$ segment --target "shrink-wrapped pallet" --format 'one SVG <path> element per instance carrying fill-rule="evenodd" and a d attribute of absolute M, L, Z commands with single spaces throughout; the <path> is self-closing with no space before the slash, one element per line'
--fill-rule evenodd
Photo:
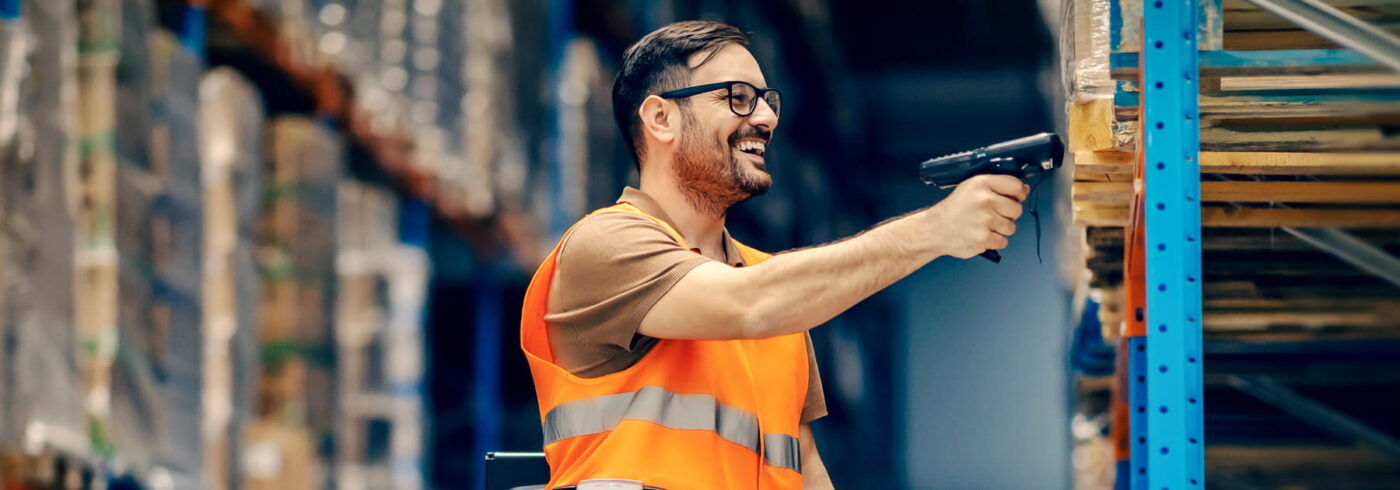
<path fill-rule="evenodd" d="M 0 347 L 0 446 L 28 450 L 57 449 L 83 455 L 89 448 L 83 414 L 77 336 L 74 326 L 75 231 L 73 213 L 78 197 L 74 192 L 78 167 L 77 120 L 77 23 L 73 16 L 74 2 L 70 0 L 25 1 L 23 18 L 5 24 L 6 76 L 22 78 L 0 89 L 20 91 L 6 96 L 15 100 L 14 133 L 10 144 L 0 145 L 0 269 L 5 270 L 0 284 L 6 304 L 0 311 L 0 333 L 7 339 Z M 21 65 L 22 76 L 8 70 Z"/>
<path fill-rule="evenodd" d="M 118 170 L 116 205 L 121 309 L 118 361 L 113 367 L 113 446 L 116 459 L 126 462 L 134 478 L 153 485 L 166 481 L 178 488 L 199 487 L 204 482 L 201 431 L 203 342 L 201 313 L 202 295 L 202 187 L 196 133 L 196 98 L 201 61 L 172 35 L 154 27 L 154 21 L 137 8 L 126 21 L 133 24 L 123 54 L 138 66 L 150 66 L 149 77 L 124 78 L 122 82 L 146 87 L 122 87 L 125 94 L 118 106 L 126 113 L 149 112 L 147 131 L 119 131 L 122 162 Z"/>

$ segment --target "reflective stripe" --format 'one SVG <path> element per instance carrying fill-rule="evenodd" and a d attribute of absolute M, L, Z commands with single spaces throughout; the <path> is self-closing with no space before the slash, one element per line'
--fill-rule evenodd
<path fill-rule="evenodd" d="M 767 463 L 772 466 L 791 469 L 801 474 L 801 468 L 799 439 L 790 435 L 779 433 L 767 433 L 763 435 L 764 447 L 764 458 Z"/>
<path fill-rule="evenodd" d="M 678 394 L 657 386 L 644 386 L 639 391 L 594 397 L 563 403 L 556 406 L 547 413 L 543 424 L 544 442 L 546 446 L 565 439 L 613 430 L 622 420 L 638 420 L 651 422 L 672 429 L 713 431 L 722 438 L 758 453 L 760 449 L 760 439 L 758 417 L 750 412 L 721 402 L 715 396 L 704 394 Z M 800 456 L 797 438 L 782 433 L 762 434 L 765 449 L 763 458 L 769 465 L 791 469 L 800 472 Z"/>
<path fill-rule="evenodd" d="M 623 420 L 643 420 L 674 429 L 705 430 L 717 432 L 721 438 L 759 452 L 758 417 L 739 408 L 719 402 L 714 396 L 705 394 L 677 394 L 656 386 L 646 386 L 634 392 L 600 396 L 560 404 L 548 412 L 544 424 L 544 440 L 546 445 L 568 438 L 613 430 Z"/>

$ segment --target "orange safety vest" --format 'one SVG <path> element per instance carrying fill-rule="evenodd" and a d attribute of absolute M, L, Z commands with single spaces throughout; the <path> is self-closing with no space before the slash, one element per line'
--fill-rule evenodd
<path fill-rule="evenodd" d="M 533 277 L 524 298 L 520 339 L 534 378 L 544 432 L 544 452 L 552 470 L 548 489 L 596 478 L 631 479 L 668 490 L 695 489 L 786 489 L 802 487 L 798 430 L 808 387 L 808 363 L 804 333 L 797 333 L 759 340 L 659 340 L 639 362 L 622 371 L 594 378 L 577 377 L 554 363 L 544 318 L 559 247 L 555 247 Z M 635 213 L 657 222 L 685 248 L 684 239 L 670 226 L 627 202 L 594 211 Z M 753 266 L 771 256 L 735 242 L 746 263 Z"/>

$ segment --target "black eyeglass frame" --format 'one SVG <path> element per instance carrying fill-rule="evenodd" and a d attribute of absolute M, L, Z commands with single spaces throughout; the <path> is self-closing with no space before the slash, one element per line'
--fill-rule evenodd
<path fill-rule="evenodd" d="M 748 117 L 757 109 L 759 99 L 768 102 L 775 115 L 780 117 L 782 92 L 773 88 L 761 89 L 748 82 L 740 81 L 725 81 L 683 88 L 658 94 L 658 96 L 666 99 L 683 98 L 705 93 L 724 88 L 728 92 L 727 99 L 732 100 L 728 105 L 733 113 L 740 117 Z M 742 84 L 754 89 L 754 97 L 750 103 L 747 113 L 740 113 L 734 106 L 732 101 L 733 95 L 733 86 Z M 779 103 L 775 105 L 767 101 L 766 96 L 769 92 L 777 94 Z"/>

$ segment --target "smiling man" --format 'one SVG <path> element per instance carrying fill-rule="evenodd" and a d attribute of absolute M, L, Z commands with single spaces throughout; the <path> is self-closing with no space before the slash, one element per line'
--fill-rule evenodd
<path fill-rule="evenodd" d="M 782 113 L 782 93 L 769 87 L 743 33 L 717 22 L 689 21 L 668 25 L 642 38 L 625 52 L 613 89 L 614 115 L 640 169 L 640 188 L 625 188 L 615 205 L 594 212 L 574 225 L 536 273 L 527 291 L 522 314 L 521 339 L 536 386 L 553 489 L 596 479 L 624 479 L 663 489 L 828 488 L 833 487 L 816 449 L 809 423 L 827 413 L 808 331 L 941 255 L 965 258 L 1006 246 L 1028 189 L 1014 177 L 988 175 L 967 180 L 939 204 L 890 220 L 856 236 L 829 244 L 771 256 L 738 243 L 723 227 L 728 207 L 767 191 L 772 182 L 764 160 Z"/>

